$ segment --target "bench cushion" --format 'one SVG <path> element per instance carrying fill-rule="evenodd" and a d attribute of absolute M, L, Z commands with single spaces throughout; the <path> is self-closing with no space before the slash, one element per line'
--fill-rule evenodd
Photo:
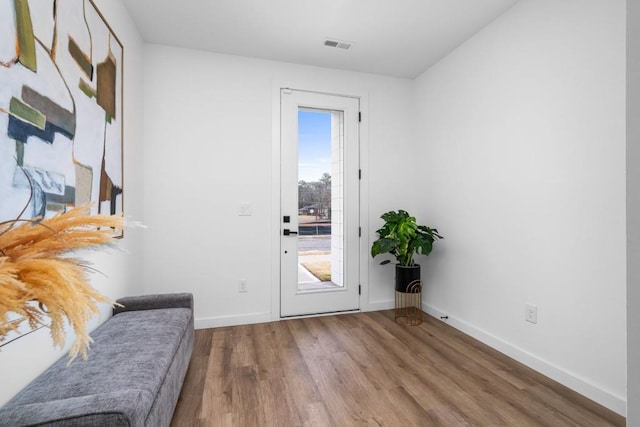
<path fill-rule="evenodd" d="M 119 313 L 96 329 L 91 335 L 95 342 L 91 345 L 88 362 L 77 358 L 69 367 L 65 356 L 59 360 L 5 405 L 0 412 L 0 425 L 54 425 L 58 422 L 66 421 L 64 425 L 142 426 L 146 424 L 146 419 L 186 332 L 193 325 L 192 310 L 185 308 L 167 308 L 155 310 L 129 311 Z"/>

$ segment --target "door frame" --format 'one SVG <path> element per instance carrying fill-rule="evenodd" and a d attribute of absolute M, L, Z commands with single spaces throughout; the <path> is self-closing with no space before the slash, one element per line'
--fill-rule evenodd
<path fill-rule="evenodd" d="M 360 124 L 360 167 L 362 171 L 362 177 L 360 181 L 359 218 L 361 231 L 359 250 L 359 272 L 361 291 L 359 298 L 360 311 L 368 311 L 369 292 L 368 267 L 369 263 L 368 208 L 369 197 L 368 184 L 368 142 L 369 138 L 368 127 L 369 107 L 367 90 L 356 90 L 335 85 L 325 85 L 307 82 L 274 81 L 272 87 L 272 149 L 271 224 L 270 240 L 271 244 L 271 317 L 273 321 L 281 320 L 280 313 L 280 284 L 281 278 L 280 267 L 281 193 L 281 103 L 280 98 L 282 89 L 288 89 L 359 98 L 362 118 Z"/>

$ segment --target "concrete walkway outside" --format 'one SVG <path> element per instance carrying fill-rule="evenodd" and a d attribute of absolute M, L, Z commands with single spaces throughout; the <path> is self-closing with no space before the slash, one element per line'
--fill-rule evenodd
<path fill-rule="evenodd" d="M 304 263 L 314 262 L 325 262 L 330 263 L 330 252 L 326 251 L 307 251 L 299 253 L 298 276 L 298 290 L 306 290 L 325 289 L 338 287 L 336 284 L 330 281 L 322 282 L 303 266 Z"/>

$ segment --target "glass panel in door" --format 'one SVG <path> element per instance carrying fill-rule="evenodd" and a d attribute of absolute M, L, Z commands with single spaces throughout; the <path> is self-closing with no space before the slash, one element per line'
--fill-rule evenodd
<path fill-rule="evenodd" d="M 298 291 L 343 288 L 343 283 L 343 202 L 343 112 L 302 108 L 298 110 L 298 228 L 299 232 L 298 251 Z"/>

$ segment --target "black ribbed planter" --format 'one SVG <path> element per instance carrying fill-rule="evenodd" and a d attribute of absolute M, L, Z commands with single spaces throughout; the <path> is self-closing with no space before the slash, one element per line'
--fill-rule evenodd
<path fill-rule="evenodd" d="M 415 264 L 414 266 L 403 266 L 399 264 L 396 264 L 395 279 L 395 289 L 397 292 L 408 293 L 416 293 L 421 292 L 421 269 L 419 264 Z"/>

